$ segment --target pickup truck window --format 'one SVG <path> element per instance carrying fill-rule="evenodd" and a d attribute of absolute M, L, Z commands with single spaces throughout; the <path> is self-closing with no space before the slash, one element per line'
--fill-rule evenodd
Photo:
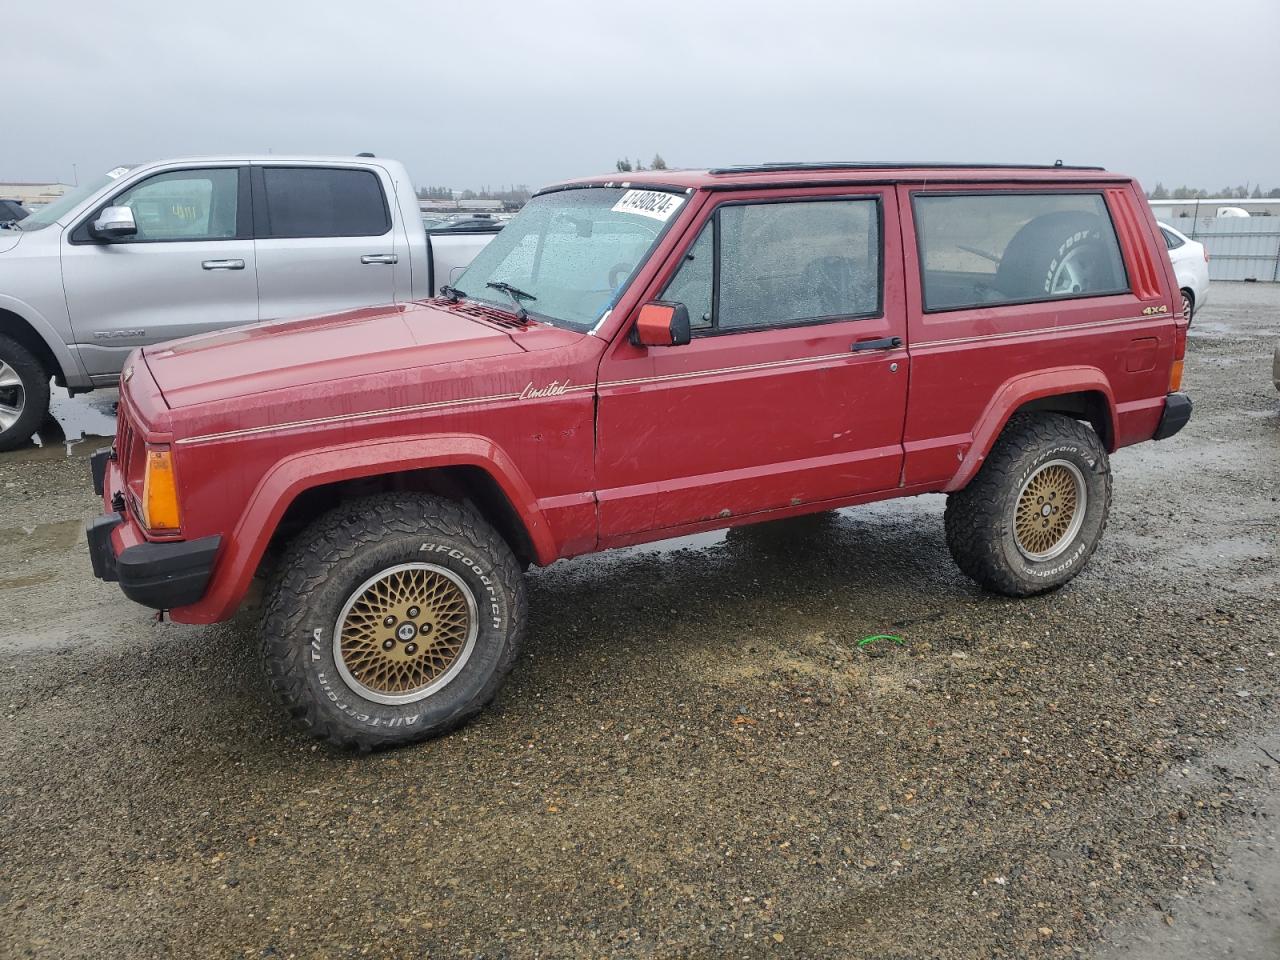
<path fill-rule="evenodd" d="M 382 188 L 377 175 L 369 170 L 309 167 L 268 167 L 262 169 L 263 195 L 263 214 L 256 235 L 261 238 L 297 238 L 380 236 L 390 231 L 391 221 Z"/>
<path fill-rule="evenodd" d="M 520 298 L 526 311 L 537 318 L 578 330 L 590 329 L 613 303 L 685 200 L 680 195 L 618 188 L 591 188 L 562 190 L 534 197 L 473 260 L 454 285 L 466 298 L 513 311 L 512 299 L 487 284 L 505 283 L 530 296 Z"/>
<path fill-rule="evenodd" d="M 44 228 L 57 221 L 85 200 L 103 188 L 114 182 L 119 175 L 113 171 L 113 175 L 104 175 L 65 193 L 59 197 L 33 211 L 30 216 L 23 220 L 21 226 L 23 232 L 31 232 Z"/>
<path fill-rule="evenodd" d="M 694 330 L 723 331 L 872 316 L 880 313 L 880 222 L 878 201 L 872 198 L 722 205 L 686 255 L 686 259 L 661 298 L 686 304 Z M 712 254 L 718 245 L 719 260 Z"/>
<path fill-rule="evenodd" d="M 1101 193 L 991 193 L 958 195 L 914 195 L 913 204 L 921 267 L 924 305 L 926 312 L 1127 293 L 1128 283 L 1114 228 Z"/>
<path fill-rule="evenodd" d="M 235 167 L 173 171 L 147 178 L 113 199 L 111 205 L 128 207 L 133 211 L 138 233 L 124 242 L 145 242 L 230 239 L 236 237 L 239 172 Z"/>

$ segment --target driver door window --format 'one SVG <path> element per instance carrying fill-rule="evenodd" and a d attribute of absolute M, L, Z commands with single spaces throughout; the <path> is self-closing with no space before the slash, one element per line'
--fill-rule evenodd
<path fill-rule="evenodd" d="M 876 316 L 881 311 L 879 202 L 870 199 L 830 200 L 723 205 L 713 216 L 685 256 L 685 261 L 663 293 L 662 300 L 685 303 L 695 332 L 713 333 Z"/>
<path fill-rule="evenodd" d="M 212 168 L 210 169 L 173 171 L 148 178 L 112 200 L 110 205 L 127 207 L 133 211 L 137 232 L 132 242 L 227 240 L 237 237 L 239 171 L 235 168 Z"/>

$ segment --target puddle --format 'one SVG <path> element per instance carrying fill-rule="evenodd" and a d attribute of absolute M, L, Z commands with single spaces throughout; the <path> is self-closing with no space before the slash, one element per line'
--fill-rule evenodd
<path fill-rule="evenodd" d="M 109 444 L 116 431 L 115 406 L 118 400 L 118 389 L 103 389 L 71 397 L 64 388 L 53 386 L 51 392 L 50 413 L 28 446 L 8 454 L 1 455 L 6 459 L 33 460 L 79 456 L 86 456 L 99 447 Z"/>

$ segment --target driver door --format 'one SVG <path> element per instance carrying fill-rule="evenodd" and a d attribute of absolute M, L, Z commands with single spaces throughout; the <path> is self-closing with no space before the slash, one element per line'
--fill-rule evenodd
<path fill-rule="evenodd" d="M 600 545 L 651 539 L 658 530 L 674 535 L 689 527 L 729 526 L 735 517 L 823 502 L 844 502 L 898 486 L 903 457 L 902 434 L 908 384 L 904 294 L 896 208 L 879 188 L 844 194 L 827 189 L 786 196 L 764 191 L 719 203 L 696 228 L 683 251 L 658 279 L 646 298 L 685 303 L 692 321 L 693 341 L 683 346 L 641 348 L 621 333 L 600 367 L 597 444 Z"/>
<path fill-rule="evenodd" d="M 79 352 L 89 373 L 100 381 L 116 375 L 135 347 L 258 320 L 257 270 L 251 228 L 247 171 L 234 165 L 159 172 L 128 185 L 62 237 L 62 262 L 65 297 Z M 91 235 L 90 226 L 105 206 L 128 206 L 133 212 L 138 234 L 122 239 L 101 242 Z"/>

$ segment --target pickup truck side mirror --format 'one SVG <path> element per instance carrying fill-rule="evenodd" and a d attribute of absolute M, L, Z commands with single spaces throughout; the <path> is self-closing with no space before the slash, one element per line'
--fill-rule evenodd
<path fill-rule="evenodd" d="M 137 228 L 133 213 L 129 207 L 119 206 L 112 206 L 104 209 L 96 220 L 91 224 L 90 233 L 95 239 L 110 241 L 136 236 Z"/>
<path fill-rule="evenodd" d="M 687 307 L 682 303 L 653 301 L 643 305 L 640 309 L 637 322 L 632 331 L 632 342 L 641 346 L 676 346 L 688 344 L 691 340 L 691 327 Z"/>

